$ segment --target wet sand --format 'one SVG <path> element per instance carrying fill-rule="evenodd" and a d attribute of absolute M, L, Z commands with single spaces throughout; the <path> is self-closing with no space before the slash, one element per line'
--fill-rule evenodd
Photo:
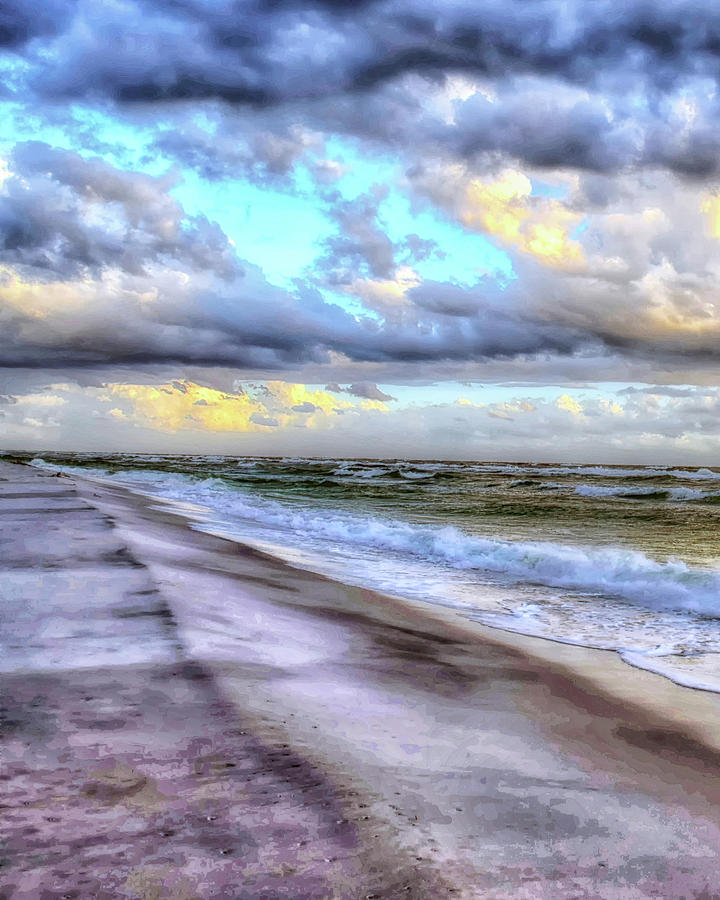
<path fill-rule="evenodd" d="M 0 681 L 2 696 L 2 896 L 10 897 L 472 898 L 720 897 L 720 704 L 716 695 L 683 689 L 653 674 L 631 670 L 614 655 L 493 632 L 446 612 L 361 590 L 292 567 L 229 540 L 194 531 L 175 510 L 121 490 L 0 462 L 0 531 L 4 614 L 26 623 L 30 648 L 10 648 Z"/>

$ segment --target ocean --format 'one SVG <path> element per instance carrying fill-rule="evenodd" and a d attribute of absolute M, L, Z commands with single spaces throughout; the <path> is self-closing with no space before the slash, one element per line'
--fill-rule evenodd
<path fill-rule="evenodd" d="M 195 528 L 229 537 L 344 582 L 458 610 L 466 617 L 493 627 L 568 643 L 615 650 L 631 666 L 652 670 L 686 686 L 720 691 L 720 469 L 706 468 L 537 464 L 533 463 L 174 456 L 139 454 L 47 454 L 20 457 L 34 465 L 121 484 L 135 491 L 181 503 Z"/>

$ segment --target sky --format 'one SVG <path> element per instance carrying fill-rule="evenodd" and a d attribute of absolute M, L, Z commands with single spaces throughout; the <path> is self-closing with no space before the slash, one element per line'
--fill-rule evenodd
<path fill-rule="evenodd" d="M 720 465 L 720 5 L 679 0 L 313 0 L 8 0 L 0 12 L 0 449 L 427 458 Z"/>

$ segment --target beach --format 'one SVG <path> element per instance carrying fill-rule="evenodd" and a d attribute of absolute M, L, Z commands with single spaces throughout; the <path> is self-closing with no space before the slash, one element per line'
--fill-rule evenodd
<path fill-rule="evenodd" d="M 11 625 L 2 670 L 2 896 L 7 897 L 579 898 L 720 897 L 716 887 L 720 838 L 720 699 L 717 694 L 685 688 L 648 671 L 632 670 L 614 653 L 501 632 L 447 610 L 357 587 L 296 567 L 237 541 L 192 529 L 182 508 L 111 485 L 4 462 L 0 464 L 3 616 Z"/>

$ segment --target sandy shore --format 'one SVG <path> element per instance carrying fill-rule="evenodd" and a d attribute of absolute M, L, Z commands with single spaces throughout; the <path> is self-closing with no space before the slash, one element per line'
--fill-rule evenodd
<path fill-rule="evenodd" d="M 332 582 L 223 539 L 191 530 L 183 516 L 124 491 L 0 462 L 0 588 L 3 606 L 2 717 L 2 897 L 445 898 L 710 898 L 720 896 L 720 697 L 679 687 L 657 676 L 629 669 L 612 654 L 495 633 L 450 614 Z"/>

